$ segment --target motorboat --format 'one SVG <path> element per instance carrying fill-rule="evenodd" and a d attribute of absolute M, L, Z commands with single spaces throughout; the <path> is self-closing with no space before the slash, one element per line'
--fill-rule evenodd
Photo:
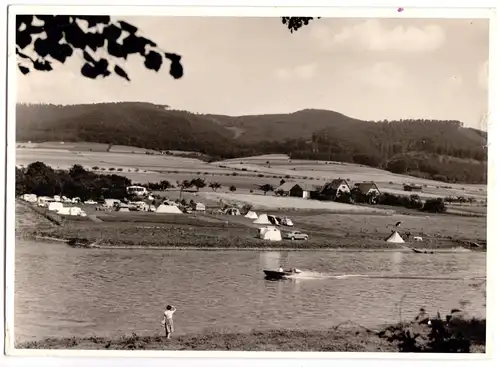
<path fill-rule="evenodd" d="M 301 273 L 302 272 L 298 269 L 291 269 L 282 271 L 274 270 L 263 270 L 266 276 L 266 278 L 275 280 L 279 279 L 283 279 L 289 276 L 290 276 Z"/>

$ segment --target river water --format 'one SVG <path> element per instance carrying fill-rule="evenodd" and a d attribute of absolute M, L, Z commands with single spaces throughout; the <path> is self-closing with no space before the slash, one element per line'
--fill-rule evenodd
<path fill-rule="evenodd" d="M 323 329 L 349 320 L 370 327 L 414 317 L 422 306 L 429 311 L 445 313 L 460 306 L 461 301 L 467 302 L 466 310 L 472 315 L 485 317 L 485 299 L 482 288 L 473 286 L 486 277 L 486 253 L 439 253 L 428 255 L 403 252 L 290 252 L 127 249 L 76 249 L 60 243 L 17 241 L 15 273 L 15 340 L 29 340 L 47 337 L 119 336 L 124 334 L 153 335 L 162 333 L 160 322 L 166 304 L 176 305 L 175 324 L 177 334 L 197 333 L 209 330 L 231 332 L 278 328 Z M 276 281 L 264 280 L 263 268 L 276 268 L 280 265 L 300 268 L 304 272 L 295 279 Z"/>

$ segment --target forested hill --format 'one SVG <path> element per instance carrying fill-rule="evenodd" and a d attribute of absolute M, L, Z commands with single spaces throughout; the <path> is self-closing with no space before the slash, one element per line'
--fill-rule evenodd
<path fill-rule="evenodd" d="M 204 153 L 218 159 L 269 153 L 286 153 L 295 158 L 352 162 L 388 169 L 395 172 L 436 178 L 441 180 L 477 183 L 484 183 L 486 179 L 486 132 L 464 127 L 457 121 L 410 120 L 372 122 L 354 119 L 336 112 L 323 110 L 302 110 L 294 113 L 244 116 L 205 115 L 169 109 L 165 106 L 134 102 L 60 106 L 52 105 L 17 105 L 17 141 L 85 141 L 137 146 L 145 148 L 167 150 L 189 150 Z"/>

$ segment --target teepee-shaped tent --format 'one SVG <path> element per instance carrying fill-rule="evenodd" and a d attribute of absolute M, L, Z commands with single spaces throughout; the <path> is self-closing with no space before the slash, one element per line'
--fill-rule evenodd
<path fill-rule="evenodd" d="M 271 223 L 268 218 L 267 214 L 262 214 L 252 223 L 259 224 L 271 224 Z"/>
<path fill-rule="evenodd" d="M 384 241 L 392 243 L 405 243 L 405 242 L 402 238 L 397 231 L 395 231 Z"/>
<path fill-rule="evenodd" d="M 257 219 L 258 217 L 258 215 L 253 211 L 249 211 L 245 216 L 245 218 L 253 219 Z"/>
<path fill-rule="evenodd" d="M 162 204 L 156 209 L 156 213 L 161 213 L 178 214 L 182 214 L 182 212 L 177 206 L 173 205 L 168 205 Z"/>

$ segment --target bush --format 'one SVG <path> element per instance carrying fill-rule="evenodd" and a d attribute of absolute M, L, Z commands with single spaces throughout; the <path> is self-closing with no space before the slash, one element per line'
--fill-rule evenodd
<path fill-rule="evenodd" d="M 232 193 L 233 192 L 236 191 L 236 187 L 233 185 L 231 185 L 229 189 Z"/>
<path fill-rule="evenodd" d="M 435 353 L 470 353 L 472 344 L 485 346 L 486 336 L 486 320 L 474 319 L 464 319 L 456 316 L 461 312 L 454 308 L 443 320 L 439 313 L 433 318 L 427 317 L 424 309 L 421 309 L 419 314 L 412 323 L 395 325 L 387 328 L 379 333 L 379 337 L 385 338 L 391 342 L 397 342 L 400 352 Z"/>
<path fill-rule="evenodd" d="M 442 198 L 438 198 L 436 199 L 430 199 L 425 202 L 423 206 L 422 211 L 433 213 L 443 213 L 446 211 L 446 207 L 445 202 Z"/>

